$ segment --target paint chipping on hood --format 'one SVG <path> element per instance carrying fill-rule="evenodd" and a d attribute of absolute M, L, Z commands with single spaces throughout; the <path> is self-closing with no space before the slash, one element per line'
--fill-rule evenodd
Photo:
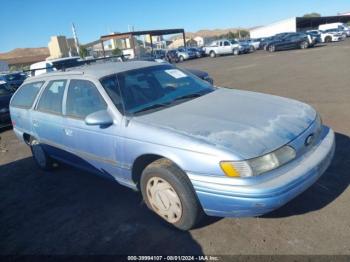
<path fill-rule="evenodd" d="M 265 94 L 224 88 L 220 88 L 212 93 L 166 109 L 135 118 L 136 120 L 145 124 L 155 126 L 193 138 L 201 142 L 209 144 L 222 149 L 228 150 L 240 156 L 245 159 L 253 158 L 270 152 L 288 143 L 303 132 L 312 123 L 316 116 L 315 110 L 308 105 L 294 100 Z"/>

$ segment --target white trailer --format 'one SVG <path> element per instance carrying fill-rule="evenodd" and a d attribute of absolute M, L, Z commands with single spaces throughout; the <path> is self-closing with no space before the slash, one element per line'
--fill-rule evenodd
<path fill-rule="evenodd" d="M 264 26 L 260 27 L 250 30 L 250 37 L 254 39 L 255 38 L 260 38 L 269 37 L 279 33 L 290 32 L 296 32 L 297 30 L 296 17 L 291 18 L 280 21 Z"/>
<path fill-rule="evenodd" d="M 348 27 L 343 23 L 337 22 L 339 23 L 333 23 L 323 24 L 319 25 L 318 29 L 321 30 L 322 30 L 335 29 L 345 30 Z"/>

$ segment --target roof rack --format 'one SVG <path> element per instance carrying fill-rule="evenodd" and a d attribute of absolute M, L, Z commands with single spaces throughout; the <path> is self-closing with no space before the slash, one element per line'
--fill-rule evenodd
<path fill-rule="evenodd" d="M 124 62 L 126 61 L 128 56 L 131 56 L 128 54 L 126 55 L 120 55 L 105 57 L 98 58 L 85 60 L 77 60 L 79 59 L 68 61 L 70 60 L 54 61 L 52 64 L 52 66 L 50 66 L 39 68 L 23 70 L 23 72 L 30 72 L 33 76 L 35 71 L 49 69 L 55 69 L 55 71 L 59 71 L 63 72 L 67 69 L 81 66 L 86 65 L 90 65 L 91 63 L 95 63 L 99 61 L 105 61 Z"/>

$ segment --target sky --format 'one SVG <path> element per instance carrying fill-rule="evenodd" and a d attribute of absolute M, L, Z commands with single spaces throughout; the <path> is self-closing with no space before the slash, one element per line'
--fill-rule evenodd
<path fill-rule="evenodd" d="M 295 16 L 301 16 L 306 13 L 317 12 L 323 15 L 335 15 L 339 12 L 350 12 L 350 0 L 295 0 L 291 1 L 283 0 L 196 0 L 84 0 L 58 0 L 54 1 L 44 0 L 0 0 L 1 12 L 0 39 L 0 53 L 9 51 L 15 48 L 36 47 L 47 46 L 51 35 L 65 35 L 72 38 L 71 22 L 75 23 L 79 41 L 85 43 L 97 40 L 100 36 L 113 32 L 128 32 L 128 25 L 134 26 L 134 30 L 145 30 L 175 28 L 183 28 L 187 31 L 192 32 L 202 29 L 209 29 L 238 27 L 245 28 L 263 25 L 283 19 Z"/>

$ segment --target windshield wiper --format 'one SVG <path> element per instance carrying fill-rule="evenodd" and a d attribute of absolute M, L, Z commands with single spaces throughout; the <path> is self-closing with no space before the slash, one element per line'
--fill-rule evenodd
<path fill-rule="evenodd" d="M 168 103 L 155 103 L 157 104 L 153 104 L 145 107 L 141 109 L 134 112 L 133 111 L 134 115 L 136 113 L 138 113 L 150 110 L 159 108 L 164 107 L 166 107 L 170 104 Z"/>
<path fill-rule="evenodd" d="M 176 101 L 186 99 L 194 98 L 202 96 L 204 93 L 193 93 L 191 94 L 180 96 L 174 99 L 173 101 Z"/>

